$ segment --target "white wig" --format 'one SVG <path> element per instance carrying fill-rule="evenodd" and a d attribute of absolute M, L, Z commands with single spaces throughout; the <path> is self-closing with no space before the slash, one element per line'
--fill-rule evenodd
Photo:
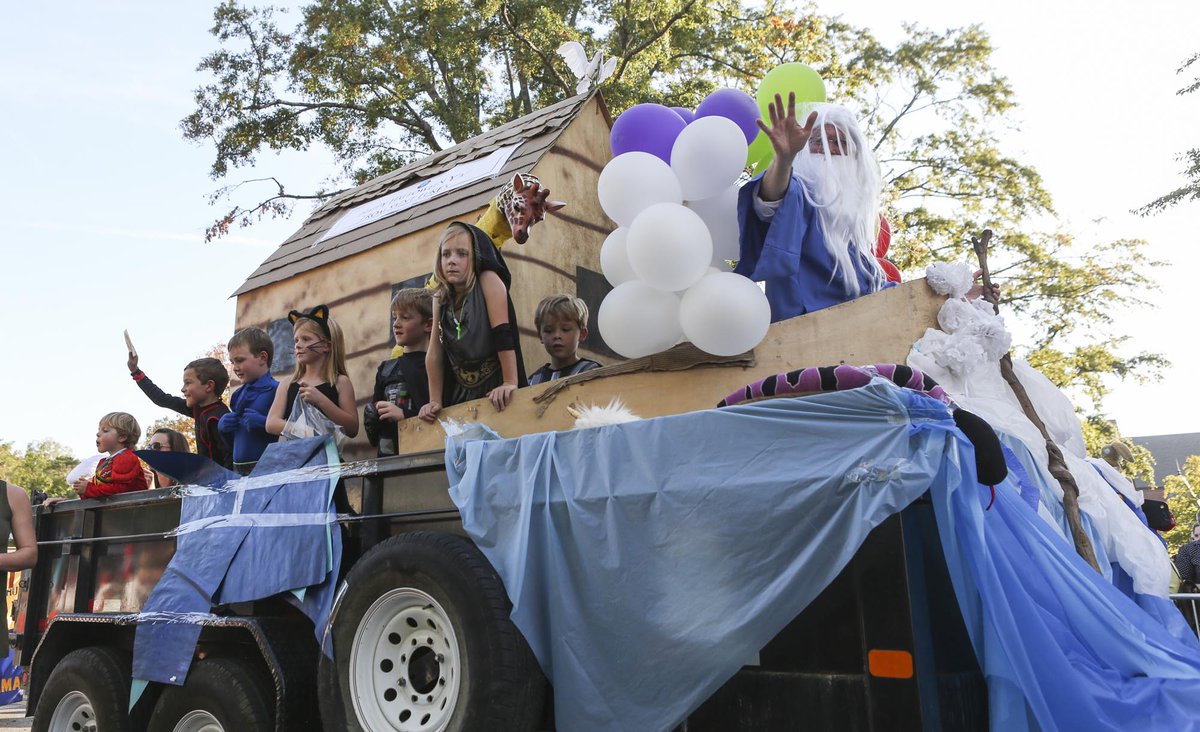
<path fill-rule="evenodd" d="M 811 109 L 818 113 L 811 140 L 820 143 L 821 152 L 815 153 L 806 148 L 796 156 L 793 169 L 801 181 L 806 200 L 816 209 L 827 249 L 835 264 L 833 276 L 840 277 L 847 291 L 855 296 L 862 294 L 856 272 L 860 269 L 868 275 L 870 292 L 880 289 L 887 278 L 874 254 L 877 232 L 882 183 L 878 165 L 852 113 L 842 106 L 833 104 L 814 104 Z M 831 155 L 827 124 L 839 131 L 838 141 L 843 155 Z"/>

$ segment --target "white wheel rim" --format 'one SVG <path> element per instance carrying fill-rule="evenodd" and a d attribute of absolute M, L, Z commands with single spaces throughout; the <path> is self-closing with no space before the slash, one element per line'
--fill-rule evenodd
<path fill-rule="evenodd" d="M 225 732 L 223 725 L 209 712 L 205 710 L 194 710 L 182 717 L 174 728 L 174 732 Z"/>
<path fill-rule="evenodd" d="M 361 726 L 374 732 L 393 730 L 397 732 L 437 732 L 446 728 L 453 716 L 461 684 L 461 657 L 455 632 L 444 609 L 427 593 L 411 588 L 397 588 L 379 597 L 366 612 L 356 630 L 350 656 L 349 684 L 354 710 Z"/>
<path fill-rule="evenodd" d="M 97 726 L 93 705 L 85 694 L 79 691 L 71 691 L 62 697 L 54 709 L 48 728 L 52 732 L 97 732 Z"/>

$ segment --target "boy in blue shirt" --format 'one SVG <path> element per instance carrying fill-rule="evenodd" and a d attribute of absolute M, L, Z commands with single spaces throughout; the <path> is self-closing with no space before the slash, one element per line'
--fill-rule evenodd
<path fill-rule="evenodd" d="M 232 448 L 234 470 L 244 476 L 250 473 L 268 445 L 276 441 L 278 437 L 265 431 L 266 420 L 279 383 L 270 373 L 274 347 L 269 335 L 262 329 L 252 327 L 238 331 L 228 343 L 228 351 L 234 374 L 244 383 L 230 399 L 230 412 L 221 417 L 218 426 L 223 438 Z"/>

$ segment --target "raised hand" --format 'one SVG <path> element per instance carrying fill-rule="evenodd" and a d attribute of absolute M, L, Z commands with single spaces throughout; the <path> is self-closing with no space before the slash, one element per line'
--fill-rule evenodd
<path fill-rule="evenodd" d="M 768 108 L 770 120 L 769 126 L 760 119 L 756 122 L 772 145 L 776 159 L 790 166 L 791 162 L 799 152 L 805 149 L 816 125 L 817 112 L 810 113 L 804 125 L 800 125 L 796 115 L 796 102 L 794 93 L 789 93 L 787 106 L 785 110 L 781 95 L 776 94 L 774 101 L 770 103 Z"/>
<path fill-rule="evenodd" d="M 139 359 L 138 354 L 134 351 L 129 351 L 127 365 L 130 373 L 136 373 L 139 369 L 138 365 Z"/>

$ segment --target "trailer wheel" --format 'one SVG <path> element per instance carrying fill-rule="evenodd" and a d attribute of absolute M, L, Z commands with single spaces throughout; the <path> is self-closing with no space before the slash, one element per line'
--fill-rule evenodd
<path fill-rule="evenodd" d="M 74 732 L 78 730 L 94 730 L 127 732 L 133 728 L 126 710 L 129 697 L 130 664 L 127 655 L 109 647 L 95 646 L 78 649 L 67 654 L 53 669 L 39 698 L 32 727 L 35 732 Z"/>
<path fill-rule="evenodd" d="M 527 644 L 509 618 L 510 605 L 499 576 L 475 546 L 461 537 L 429 532 L 409 532 L 380 543 L 354 565 L 342 588 L 344 594 L 333 619 L 333 661 L 322 655 L 319 673 L 320 707 L 325 728 L 382 732 L 459 732 L 475 730 L 531 731 L 539 723 L 547 684 Z"/>
<path fill-rule="evenodd" d="M 195 661 L 183 686 L 168 686 L 164 688 L 151 716 L 148 728 L 149 732 L 266 732 L 274 729 L 272 707 L 252 671 L 245 663 L 236 659 L 219 658 Z"/>

